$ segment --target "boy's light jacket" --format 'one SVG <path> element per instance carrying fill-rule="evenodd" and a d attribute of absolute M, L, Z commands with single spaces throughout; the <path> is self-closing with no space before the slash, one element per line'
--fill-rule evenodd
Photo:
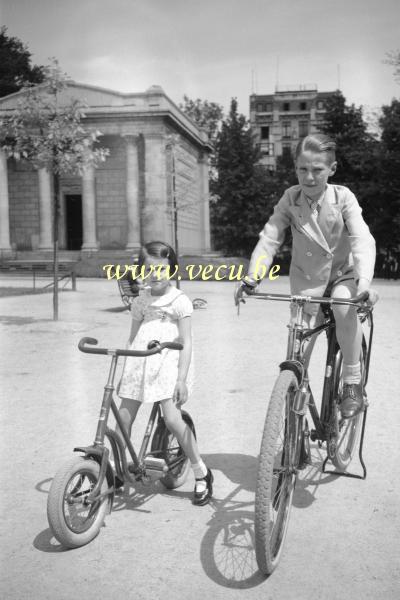
<path fill-rule="evenodd" d="M 289 188 L 276 205 L 273 213 L 261 232 L 259 241 L 253 253 L 249 269 L 255 268 L 255 259 L 263 254 L 268 256 L 263 262 L 268 269 L 276 252 L 284 239 L 286 229 L 290 226 L 293 238 L 291 266 L 289 274 L 291 294 L 312 295 L 318 296 L 323 295 L 329 283 L 351 278 L 357 280 L 362 277 L 372 281 L 375 262 L 375 242 L 363 218 L 361 209 L 354 194 L 347 187 L 328 184 L 318 218 L 313 215 L 308 202 L 299 185 Z M 249 271 L 249 276 L 253 278 L 256 274 Z"/>

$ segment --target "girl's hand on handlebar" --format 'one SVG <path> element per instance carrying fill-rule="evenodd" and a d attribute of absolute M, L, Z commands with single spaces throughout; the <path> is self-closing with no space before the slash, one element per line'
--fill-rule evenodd
<path fill-rule="evenodd" d="M 176 383 L 175 388 L 173 394 L 173 401 L 179 406 L 183 405 L 187 401 L 188 397 L 188 389 L 186 383 L 183 381 L 178 380 Z"/>

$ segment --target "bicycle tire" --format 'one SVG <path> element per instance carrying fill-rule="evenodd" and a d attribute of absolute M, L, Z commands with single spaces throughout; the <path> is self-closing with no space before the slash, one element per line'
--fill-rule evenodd
<path fill-rule="evenodd" d="M 63 465 L 54 478 L 49 493 L 47 504 L 47 516 L 50 527 L 55 538 L 66 548 L 75 548 L 85 545 L 94 539 L 98 534 L 109 509 L 110 496 L 106 495 L 91 505 L 84 505 L 84 498 L 94 487 L 98 481 L 100 468 L 98 463 L 93 460 L 80 456 L 74 458 Z M 107 491 L 107 480 L 105 479 L 102 486 L 101 493 Z M 81 502 L 77 501 L 81 498 Z"/>
<path fill-rule="evenodd" d="M 175 458 L 185 458 L 182 462 L 164 476 L 160 478 L 160 482 L 168 489 L 175 489 L 183 485 L 187 478 L 190 468 L 190 461 L 186 456 L 183 449 L 176 438 L 174 434 L 167 429 L 163 418 L 159 420 L 154 434 L 151 447 L 151 451 L 156 456 L 164 459 L 168 466 Z M 182 411 L 182 418 L 192 431 L 196 438 L 195 426 L 188 412 Z"/>
<path fill-rule="evenodd" d="M 298 388 L 297 379 L 292 371 L 284 370 L 279 375 L 272 392 L 266 417 L 260 452 L 255 499 L 255 548 L 257 564 L 261 572 L 265 575 L 270 575 L 277 565 L 281 555 L 287 530 L 296 480 L 296 473 L 293 463 L 296 452 L 297 441 L 291 433 L 291 421 L 294 415 L 289 408 L 292 399 Z"/>
<path fill-rule="evenodd" d="M 338 471 L 344 472 L 352 461 L 361 433 L 364 415 L 363 411 L 351 419 L 342 419 L 340 415 L 338 404 L 338 400 L 341 396 L 342 392 L 342 376 L 341 378 L 343 359 L 340 349 L 335 358 L 335 362 L 333 372 L 333 384 L 335 402 L 334 415 L 335 442 L 333 448 L 328 450 L 329 458 Z M 364 382 L 365 376 L 366 344 L 364 335 L 362 342 L 361 367 L 362 378 Z"/>

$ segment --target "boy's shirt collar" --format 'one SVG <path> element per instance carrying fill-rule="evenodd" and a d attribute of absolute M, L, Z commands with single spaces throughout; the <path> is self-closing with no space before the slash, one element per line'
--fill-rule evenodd
<path fill-rule="evenodd" d="M 320 196 L 318 199 L 314 200 L 310 198 L 303 192 L 306 200 L 310 208 L 312 214 L 317 217 L 318 216 L 323 202 L 326 194 L 326 188 L 325 190 Z"/>

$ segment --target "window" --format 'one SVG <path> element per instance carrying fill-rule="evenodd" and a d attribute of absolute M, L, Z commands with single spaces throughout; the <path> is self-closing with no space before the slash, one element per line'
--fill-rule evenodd
<path fill-rule="evenodd" d="M 286 138 L 290 137 L 291 133 L 290 128 L 291 130 L 291 122 L 289 121 L 286 121 L 282 122 L 282 137 Z"/>
<path fill-rule="evenodd" d="M 258 103 L 257 106 L 257 112 L 263 112 L 263 105 L 262 103 Z"/>
<path fill-rule="evenodd" d="M 273 143 L 270 143 L 266 144 L 262 144 L 262 146 L 260 148 L 261 153 L 262 157 L 265 157 L 274 156 L 274 145 Z"/>
<path fill-rule="evenodd" d="M 303 111 L 307 110 L 307 103 L 305 102 L 300 102 L 300 110 Z"/>
<path fill-rule="evenodd" d="M 319 110 L 323 110 L 325 106 L 323 101 L 319 100 L 317 103 L 317 109 Z"/>
<path fill-rule="evenodd" d="M 285 102 L 284 104 L 283 102 L 283 111 L 290 111 L 290 104 L 289 102 Z"/>
<path fill-rule="evenodd" d="M 302 138 L 307 136 L 308 134 L 309 129 L 309 125 L 308 121 L 300 121 L 299 124 L 299 137 Z"/>
<path fill-rule="evenodd" d="M 261 127 L 261 139 L 264 140 L 268 140 L 269 138 L 269 127 L 265 126 Z"/>
<path fill-rule="evenodd" d="M 282 148 L 282 159 L 285 160 L 291 161 L 292 159 L 292 151 L 290 146 L 285 146 L 285 144 Z"/>
<path fill-rule="evenodd" d="M 265 112 L 272 112 L 272 104 L 270 103 L 266 103 L 265 108 Z"/>

